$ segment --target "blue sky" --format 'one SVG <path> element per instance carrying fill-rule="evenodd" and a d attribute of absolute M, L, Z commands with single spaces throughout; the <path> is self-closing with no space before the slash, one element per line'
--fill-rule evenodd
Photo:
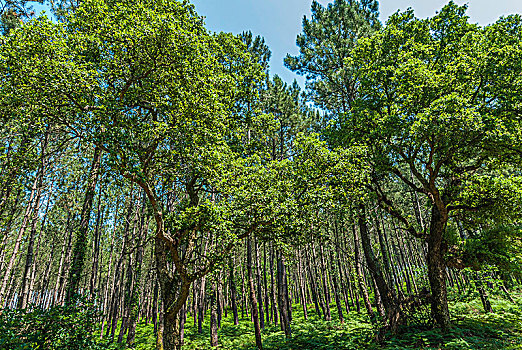
<path fill-rule="evenodd" d="M 295 44 L 296 35 L 300 33 L 303 15 L 310 16 L 310 8 L 311 0 L 191 0 L 200 15 L 206 16 L 207 27 L 211 30 L 238 33 L 250 29 L 254 34 L 264 36 L 272 51 L 271 73 L 280 75 L 285 81 L 290 82 L 296 77 L 302 86 L 305 79 L 294 74 L 283 66 L 283 59 L 287 53 L 294 55 L 298 53 L 298 49 Z M 522 0 L 470 0 L 466 1 L 459 0 L 454 1 L 460 5 L 468 3 L 468 14 L 473 22 L 485 25 L 493 22 L 501 16 L 513 13 L 522 13 Z M 417 16 L 422 18 L 430 17 L 449 1 L 441 0 L 380 0 L 380 19 L 384 22 L 388 16 L 400 9 L 404 10 L 411 6 L 414 10 Z M 324 5 L 332 1 L 318 0 Z"/>

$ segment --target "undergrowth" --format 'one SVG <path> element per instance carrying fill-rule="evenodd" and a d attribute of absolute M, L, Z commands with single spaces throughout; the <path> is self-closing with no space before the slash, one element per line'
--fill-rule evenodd
<path fill-rule="evenodd" d="M 332 309 L 332 321 L 323 321 L 312 309 L 308 310 L 309 319 L 305 320 L 300 306 L 296 305 L 293 310 L 292 331 L 292 338 L 287 340 L 278 326 L 267 325 L 263 333 L 263 348 L 269 350 L 350 350 L 357 349 L 382 350 L 403 349 L 427 350 L 450 349 L 456 350 L 467 349 L 522 349 L 522 296 L 518 294 L 515 304 L 496 296 L 490 298 L 495 313 L 485 314 L 479 298 L 470 297 L 465 300 L 455 300 L 450 303 L 453 328 L 449 331 L 444 333 L 437 329 L 425 327 L 405 327 L 396 335 L 388 334 L 384 342 L 380 343 L 375 342 L 375 332 L 371 325 L 367 316 L 363 313 L 352 312 L 345 316 L 345 322 L 340 324 L 334 305 Z M 222 327 L 219 331 L 219 349 L 236 350 L 255 350 L 255 341 L 252 323 L 247 318 L 241 319 L 238 326 L 233 325 L 231 312 L 223 319 Z M 212 349 L 210 345 L 209 321 L 208 314 L 205 320 L 203 333 L 199 334 L 190 314 L 185 325 L 185 335 L 184 350 L 201 350 Z M 150 350 L 155 348 L 155 339 L 152 325 L 140 323 L 137 328 L 136 350 Z"/>

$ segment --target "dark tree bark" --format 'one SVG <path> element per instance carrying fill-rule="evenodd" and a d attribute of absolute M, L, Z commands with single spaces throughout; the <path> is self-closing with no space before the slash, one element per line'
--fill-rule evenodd
<path fill-rule="evenodd" d="M 317 286 L 313 272 L 310 266 L 310 260 L 308 252 L 309 249 L 305 249 L 305 259 L 307 267 L 309 277 L 310 281 L 310 285 L 312 297 L 312 299 L 314 303 L 315 310 L 319 317 L 321 317 L 321 310 L 320 310 L 318 298 L 317 293 Z"/>
<path fill-rule="evenodd" d="M 77 293 L 82 275 L 84 266 L 87 244 L 88 241 L 87 236 L 89 225 L 90 217 L 92 210 L 93 200 L 98 179 L 100 167 L 102 152 L 99 147 L 95 147 L 86 187 L 84 200 L 81 214 L 79 231 L 73 251 L 72 265 L 69 271 L 68 282 L 65 302 L 67 304 L 71 303 L 73 296 Z"/>
<path fill-rule="evenodd" d="M 132 290 L 130 294 L 130 308 L 128 326 L 128 335 L 126 341 L 128 346 L 133 347 L 135 339 L 135 332 L 140 303 L 139 294 L 143 260 L 145 239 L 148 231 L 148 219 L 145 214 L 146 201 L 146 197 L 143 195 L 141 207 L 141 212 L 139 216 L 140 223 L 139 226 L 139 232 L 135 241 L 136 249 L 136 255 L 134 267 L 134 277 L 132 285 Z"/>
<path fill-rule="evenodd" d="M 375 319 L 374 318 L 374 314 L 369 297 L 366 285 L 364 281 L 361 263 L 361 258 L 359 248 L 359 238 L 355 226 L 353 226 L 354 243 L 355 263 L 357 278 L 360 291 L 361 295 L 362 295 L 367 312 L 371 320 Z"/>
<path fill-rule="evenodd" d="M 446 330 L 450 328 L 450 318 L 447 299 L 447 290 L 445 278 L 445 270 L 446 268 L 444 260 L 445 248 L 444 249 L 443 235 L 446 227 L 447 219 L 447 213 L 441 213 L 437 205 L 432 205 L 432 213 L 430 225 L 430 232 L 427 239 L 428 245 L 427 263 L 428 267 L 428 274 L 431 290 L 431 308 L 432 314 L 437 324 L 441 329 Z"/>
<path fill-rule="evenodd" d="M 289 338 L 291 337 L 291 329 L 290 325 L 289 304 L 288 291 L 286 283 L 286 269 L 284 259 L 281 252 L 277 252 L 277 276 L 278 298 L 279 311 L 281 320 L 281 327 L 284 332 L 286 337 Z"/>
<path fill-rule="evenodd" d="M 265 328 L 264 322 L 263 301 L 262 293 L 263 291 L 261 280 L 260 264 L 259 255 L 258 245 L 256 240 L 254 240 L 254 252 L 256 259 L 256 270 L 257 292 L 257 297 L 258 301 L 259 313 L 258 312 L 261 330 Z"/>
<path fill-rule="evenodd" d="M 333 265 L 331 271 L 330 276 L 332 280 L 333 289 L 336 306 L 338 314 L 339 320 L 342 323 L 344 323 L 343 309 L 341 303 L 339 286 L 337 282 L 337 278 L 335 268 Z M 333 255 L 333 250 L 331 249 L 329 250 L 330 254 L 330 260 L 332 264 L 334 260 Z"/>
<path fill-rule="evenodd" d="M 361 236 L 361 242 L 368 267 L 377 287 L 376 290 L 386 310 L 387 322 L 393 332 L 395 332 L 402 319 L 400 310 L 399 301 L 393 290 L 388 284 L 386 280 L 382 269 L 375 255 L 371 246 L 371 242 L 367 226 L 365 207 L 361 204 L 359 207 L 358 220 Z"/>
<path fill-rule="evenodd" d="M 100 244 L 101 234 L 100 225 L 104 218 L 102 214 L 101 206 L 102 200 L 101 193 L 98 198 L 96 220 L 94 236 L 93 245 L 91 275 L 89 287 L 89 293 L 91 297 L 94 297 L 95 290 L 97 283 L 98 272 L 100 251 Z"/>
<path fill-rule="evenodd" d="M 328 281 L 328 273 L 324 259 L 324 252 L 323 247 L 321 244 L 320 251 L 321 255 L 320 259 L 322 275 L 323 277 L 323 290 L 325 298 L 325 309 L 326 311 L 325 320 L 330 322 L 331 318 L 330 301 L 330 297 Z"/>
<path fill-rule="evenodd" d="M 255 294 L 253 274 L 252 267 L 252 244 L 251 239 L 249 236 L 247 239 L 247 271 L 248 277 L 249 295 L 251 306 L 251 313 L 254 325 L 256 344 L 257 349 L 262 349 L 261 327 L 260 326 L 259 319 L 257 302 Z"/>
<path fill-rule="evenodd" d="M 239 325 L 239 321 L 236 296 L 237 297 L 236 283 L 235 282 L 234 273 L 233 258 L 230 258 L 229 263 L 229 274 L 230 294 L 231 304 L 232 308 L 234 321 L 234 325 Z"/>
<path fill-rule="evenodd" d="M 216 283 L 217 282 L 213 281 L 212 286 L 210 305 L 211 310 L 210 321 L 211 346 L 213 347 L 217 347 L 218 345 L 218 334 L 217 329 L 218 331 L 217 320 L 217 290 Z"/>

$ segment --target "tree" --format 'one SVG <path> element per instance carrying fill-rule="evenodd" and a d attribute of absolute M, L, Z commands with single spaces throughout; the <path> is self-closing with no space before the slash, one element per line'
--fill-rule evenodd
<path fill-rule="evenodd" d="M 285 58 L 285 65 L 290 69 L 307 78 L 306 84 L 312 100 L 320 107 L 330 112 L 347 113 L 357 93 L 357 78 L 350 63 L 351 52 L 360 39 L 367 37 L 379 29 L 381 25 L 378 19 L 378 2 L 374 0 L 355 1 L 351 0 L 336 0 L 325 8 L 318 1 L 313 1 L 311 8 L 312 16 L 309 20 L 305 15 L 303 22 L 303 33 L 298 36 L 296 42 L 300 49 L 300 55 L 293 57 L 289 55 Z"/>
<path fill-rule="evenodd" d="M 383 30 L 372 37 L 359 42 L 350 60 L 357 70 L 360 85 L 353 107 L 341 122 L 346 143 L 361 141 L 368 147 L 368 161 L 373 170 L 370 186 L 385 209 L 405 226 L 410 233 L 427 241 L 428 247 L 427 263 L 432 296 L 432 314 L 437 324 L 446 330 L 450 325 L 445 275 L 448 264 L 447 255 L 449 248 L 445 230 L 453 212 L 464 211 L 471 213 L 484 208 L 513 209 L 504 203 L 495 201 L 503 193 L 509 192 L 511 178 L 499 176 L 494 170 L 502 163 L 497 160 L 505 153 L 501 147 L 505 139 L 501 132 L 512 125 L 519 114 L 518 101 L 498 85 L 499 80 L 517 90 L 520 85 L 520 67 L 507 64 L 508 54 L 505 50 L 505 41 L 497 40 L 499 31 L 512 41 L 509 55 L 510 59 L 522 54 L 520 36 L 521 19 L 517 16 L 508 17 L 485 29 L 467 22 L 466 8 L 450 3 L 431 19 L 424 20 L 416 19 L 411 10 L 393 15 Z M 393 201 L 383 185 L 389 179 L 402 182 L 418 193 L 427 197 L 432 211 L 428 231 L 422 232 Z"/>
<path fill-rule="evenodd" d="M 17 84 L 38 89 L 36 95 L 46 96 L 41 105 L 35 98 L 34 104 L 46 109 L 45 116 L 59 119 L 71 135 L 87 140 L 107 155 L 107 163 L 113 172 L 138 185 L 146 194 L 155 222 L 155 257 L 164 311 L 164 327 L 163 344 L 166 349 L 179 349 L 181 345 L 179 313 L 186 301 L 193 283 L 218 267 L 238 240 L 260 230 L 268 230 L 276 222 L 281 210 L 273 201 L 279 199 L 278 187 L 268 188 L 281 177 L 285 165 L 260 163 L 257 154 L 245 154 L 236 146 L 245 133 L 244 125 L 239 122 L 243 117 L 235 107 L 243 81 L 264 81 L 263 70 L 239 39 L 230 35 L 209 35 L 191 5 L 174 1 L 155 2 L 117 3 L 94 0 L 83 2 L 72 14 L 66 15 L 65 25 L 54 25 L 42 19 L 25 28 L 22 34 L 32 48 L 55 53 L 51 57 L 39 56 L 14 68 Z M 260 120 L 247 120 L 247 127 L 253 128 Z M 23 77 L 23 69 L 29 69 L 28 77 Z M 208 246 L 201 257 L 200 252 L 203 245 Z M 78 273 L 73 262 L 73 275 Z M 91 198 L 85 201 L 91 206 Z"/>

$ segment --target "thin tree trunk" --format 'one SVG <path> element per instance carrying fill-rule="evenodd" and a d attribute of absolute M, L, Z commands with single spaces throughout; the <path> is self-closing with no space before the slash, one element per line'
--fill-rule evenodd
<path fill-rule="evenodd" d="M 35 209 L 36 203 L 35 197 L 36 197 L 40 182 L 40 177 L 38 172 L 33 183 L 26 210 L 23 217 L 22 224 L 15 242 L 11 256 L 5 270 L 4 275 L 0 289 L 0 307 L 3 305 L 5 296 L 8 286 L 12 286 L 12 275 L 13 271 L 19 252 L 21 243 L 26 231 L 31 215 Z"/>
<path fill-rule="evenodd" d="M 361 295 L 362 295 L 367 312 L 371 320 L 375 319 L 374 318 L 374 314 L 369 297 L 368 293 L 367 288 L 364 282 L 362 269 L 361 262 L 361 258 L 359 248 L 359 238 L 355 226 L 353 226 L 354 248 L 355 258 L 355 263 L 357 278 Z"/>
<path fill-rule="evenodd" d="M 360 205 L 359 208 L 358 220 L 361 236 L 361 241 L 366 261 L 373 279 L 376 285 L 376 299 L 380 298 L 386 311 L 387 322 L 393 332 L 397 331 L 397 328 L 401 320 L 401 316 L 399 302 L 392 288 L 388 285 L 379 262 L 374 254 L 371 246 L 371 242 L 367 226 L 365 209 L 364 205 Z M 380 311 L 382 315 L 384 311 Z"/>
<path fill-rule="evenodd" d="M 281 253 L 278 251 L 277 268 L 277 275 L 278 295 L 278 299 L 279 311 L 281 318 L 281 326 L 287 338 L 291 338 L 290 316 L 288 311 L 289 307 L 288 289 L 286 283 L 286 269 L 284 259 Z"/>
<path fill-rule="evenodd" d="M 41 167 L 39 170 L 39 182 L 36 195 L 34 209 L 32 215 L 30 236 L 29 239 L 25 264 L 24 273 L 22 277 L 22 281 L 20 297 L 18 301 L 18 308 L 25 309 L 29 301 L 30 295 L 30 289 L 32 270 L 34 267 L 34 244 L 39 216 L 41 201 L 40 202 L 43 185 L 43 179 L 46 168 L 45 151 L 47 142 L 45 141 L 45 146 L 42 155 Z M 46 211 L 45 217 L 47 214 L 47 209 Z"/>
<path fill-rule="evenodd" d="M 211 291 L 211 295 L 210 306 L 211 310 L 210 321 L 211 347 L 217 347 L 218 345 L 218 334 L 217 329 L 218 331 L 217 320 L 217 291 L 216 282 L 214 281 L 212 282 Z"/>
<path fill-rule="evenodd" d="M 234 321 L 234 325 L 239 325 L 239 321 L 238 314 L 236 297 L 237 297 L 236 285 L 234 275 L 234 269 L 232 257 L 231 257 L 229 261 L 229 269 L 230 273 L 229 273 L 230 295 Z"/>
<path fill-rule="evenodd" d="M 247 269 L 249 290 L 249 294 L 251 306 L 251 313 L 254 325 L 256 344 L 257 349 L 262 349 L 261 329 L 260 325 L 256 298 L 255 293 L 253 276 L 252 267 L 252 244 L 250 236 L 247 239 Z"/>
<path fill-rule="evenodd" d="M 87 246 L 87 235 L 95 190 L 98 179 L 102 152 L 100 148 L 95 147 L 93 157 L 86 187 L 84 200 L 81 214 L 79 232 L 74 246 L 72 264 L 69 272 L 66 296 L 66 304 L 70 304 L 78 290 L 83 271 Z"/>
<path fill-rule="evenodd" d="M 260 324 L 261 330 L 265 328 L 264 322 L 263 301 L 262 294 L 263 290 L 261 280 L 260 263 L 259 256 L 258 245 L 256 240 L 254 240 L 254 252 L 256 259 L 256 269 L 257 289 L 257 293 L 259 312 L 259 314 L 258 312 Z"/>

